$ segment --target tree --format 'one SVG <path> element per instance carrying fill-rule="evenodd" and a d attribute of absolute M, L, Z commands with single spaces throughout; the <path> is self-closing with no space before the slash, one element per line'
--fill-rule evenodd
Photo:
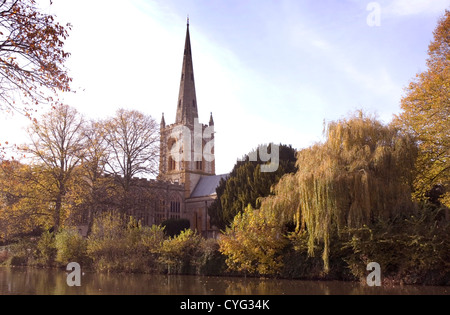
<path fill-rule="evenodd" d="M 16 236 L 30 233 L 42 229 L 50 228 L 52 223 L 50 208 L 44 197 L 46 192 L 39 183 L 40 176 L 42 175 L 41 168 L 22 164 L 17 161 L 3 161 L 0 165 L 0 239 L 10 240 Z"/>
<path fill-rule="evenodd" d="M 190 221 L 186 219 L 169 219 L 161 223 L 161 227 L 163 227 L 166 235 L 169 237 L 174 237 L 178 235 L 183 231 L 190 228 Z"/>
<path fill-rule="evenodd" d="M 290 146 L 280 145 L 280 161 L 278 171 L 271 173 L 265 173 L 261 172 L 262 160 L 250 161 L 249 157 L 252 153 L 245 156 L 242 160 L 237 162 L 227 180 L 222 180 L 216 189 L 217 195 L 216 201 L 209 207 L 208 212 L 211 218 L 211 223 L 222 229 L 230 225 L 236 215 L 244 210 L 249 205 L 258 210 L 260 204 L 260 199 L 271 195 L 271 187 L 277 183 L 285 174 L 296 172 L 295 162 L 296 164 L 296 151 Z"/>
<path fill-rule="evenodd" d="M 89 235 L 93 223 L 94 217 L 107 210 L 115 207 L 114 196 L 116 188 L 113 178 L 105 176 L 105 170 L 107 162 L 109 156 L 105 138 L 103 124 L 97 121 L 91 121 L 85 125 L 82 133 L 85 143 L 85 148 L 79 171 L 82 175 L 76 186 L 74 186 L 70 193 L 70 200 L 75 211 L 72 211 L 72 215 L 71 219 L 72 223 L 80 222 L 87 223 L 89 228 L 88 233 Z"/>
<path fill-rule="evenodd" d="M 288 223 L 295 220 L 296 234 L 303 235 L 306 231 L 308 240 L 308 252 L 312 257 L 318 243 L 324 248 L 323 253 L 324 270 L 328 272 L 331 240 L 339 236 L 344 229 L 368 226 L 380 221 L 393 221 L 396 217 L 410 213 L 413 208 L 411 197 L 414 165 L 417 154 L 417 148 L 410 136 L 402 134 L 396 127 L 383 125 L 374 118 L 360 113 L 349 118 L 330 123 L 326 130 L 326 141 L 299 152 L 297 164 L 298 170 L 296 174 L 285 176 L 274 189 L 275 194 L 264 199 L 261 206 L 261 211 L 271 216 L 276 215 L 276 221 Z"/>
<path fill-rule="evenodd" d="M 49 200 L 53 205 L 53 221 L 55 230 L 58 230 L 61 224 L 62 211 L 64 199 L 72 182 L 76 179 L 76 175 L 77 168 L 80 164 L 85 151 L 85 144 L 83 134 L 84 120 L 75 109 L 65 105 L 61 105 L 48 113 L 43 115 L 40 121 L 35 121 L 29 129 L 31 144 L 22 148 L 25 153 L 29 153 L 35 164 L 43 167 L 38 182 L 44 189 L 47 193 Z"/>
<path fill-rule="evenodd" d="M 109 159 L 106 161 L 107 165 L 106 172 L 112 174 L 119 182 L 123 190 L 125 199 L 130 190 L 132 183 L 133 177 L 140 175 L 155 175 L 157 171 L 159 148 L 159 127 L 155 120 L 151 117 L 134 110 L 129 110 L 121 109 L 117 111 L 116 116 L 108 120 L 104 124 L 104 136 L 109 154 Z"/>
<path fill-rule="evenodd" d="M 49 15 L 39 12 L 35 0 L 0 0 L 0 110 L 14 110 L 29 115 L 35 105 L 42 103 L 57 104 L 52 97 L 59 91 L 70 91 L 70 84 L 72 80 L 68 75 L 64 65 L 70 54 L 63 50 L 64 42 L 68 36 L 68 32 L 71 28 L 70 23 L 63 26 L 56 22 L 54 16 Z"/>
<path fill-rule="evenodd" d="M 437 186 L 442 186 L 446 192 L 442 199 L 443 203 L 450 207 L 450 139 L 449 135 L 450 125 L 450 11 L 447 10 L 444 17 L 440 21 L 434 33 L 434 39 L 429 46 L 427 64 L 428 70 L 418 74 L 406 90 L 406 94 L 403 98 L 401 104 L 403 111 L 396 119 L 396 123 L 406 132 L 412 135 L 419 145 L 419 153 L 416 165 L 417 173 L 414 184 L 416 198 L 424 200 L 428 192 Z"/>

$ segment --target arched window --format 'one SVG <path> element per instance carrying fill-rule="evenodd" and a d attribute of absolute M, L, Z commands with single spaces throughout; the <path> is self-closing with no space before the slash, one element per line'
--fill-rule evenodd
<path fill-rule="evenodd" d="M 177 169 L 177 164 L 175 160 L 172 155 L 172 151 L 174 147 L 176 144 L 176 140 L 172 138 L 168 140 L 168 156 L 169 154 L 168 161 L 168 171 L 173 171 Z"/>
<path fill-rule="evenodd" d="M 173 171 L 176 170 L 176 161 L 171 157 L 169 157 L 169 161 L 168 165 L 169 171 Z"/>

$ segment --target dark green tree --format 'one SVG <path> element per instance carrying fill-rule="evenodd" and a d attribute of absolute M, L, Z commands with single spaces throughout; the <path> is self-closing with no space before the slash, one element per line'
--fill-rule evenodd
<path fill-rule="evenodd" d="M 183 231 L 190 228 L 190 221 L 186 219 L 169 219 L 165 221 L 160 225 L 165 228 L 164 229 L 165 234 L 170 237 L 174 237 L 178 235 Z"/>
<path fill-rule="evenodd" d="M 208 212 L 211 220 L 211 224 L 215 225 L 221 229 L 224 229 L 231 224 L 235 216 L 243 211 L 249 204 L 255 209 L 260 208 L 260 198 L 268 196 L 272 194 L 271 189 L 285 174 L 296 172 L 296 150 L 291 147 L 293 146 L 279 145 L 279 166 L 277 172 L 261 172 L 261 165 L 266 164 L 261 160 L 258 154 L 258 161 L 251 161 L 250 157 L 256 150 L 252 151 L 241 160 L 236 163 L 227 180 L 222 180 L 216 190 L 217 198 L 215 202 L 209 207 Z"/>

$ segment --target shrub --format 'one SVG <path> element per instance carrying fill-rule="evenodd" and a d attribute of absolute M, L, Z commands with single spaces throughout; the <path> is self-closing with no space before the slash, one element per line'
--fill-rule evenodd
<path fill-rule="evenodd" d="M 55 240 L 55 245 L 57 253 L 56 256 L 56 262 L 57 262 L 64 266 L 71 262 L 78 262 L 79 264 L 83 264 L 88 262 L 87 251 L 87 241 L 75 230 L 66 229 L 68 230 L 62 230 L 56 235 Z"/>
<path fill-rule="evenodd" d="M 125 223 L 126 217 L 117 213 L 107 213 L 97 218 L 94 222 L 91 235 L 88 239 L 88 253 L 93 262 L 94 268 L 100 271 L 125 272 L 138 272 L 145 273 L 152 272 L 158 269 L 158 257 L 161 245 L 164 239 L 164 229 L 158 226 L 148 227 L 144 227 L 138 222 L 132 218 L 128 218 L 128 224 Z"/>
<path fill-rule="evenodd" d="M 52 265 L 54 263 L 57 253 L 54 234 L 49 232 L 44 232 L 41 237 L 37 244 L 37 262 L 39 265 L 48 266 Z"/>
<path fill-rule="evenodd" d="M 367 226 L 363 228 L 349 231 L 350 236 L 344 247 L 352 249 L 345 259 L 352 273 L 358 278 L 363 279 L 366 274 L 365 268 L 368 262 L 378 262 L 381 266 L 384 278 L 403 283 L 411 284 L 450 285 L 450 223 L 443 220 L 437 220 L 441 215 L 442 209 L 434 209 L 428 206 L 424 206 L 413 216 L 401 218 L 393 222 L 379 222 L 371 228 Z"/>
<path fill-rule="evenodd" d="M 195 268 L 198 264 L 198 260 L 201 255 L 201 251 L 202 237 L 195 232 L 189 229 L 182 231 L 179 235 L 168 239 L 163 242 L 161 250 L 160 262 L 168 267 L 168 273 L 173 274 L 184 274 L 195 273 Z"/>
<path fill-rule="evenodd" d="M 207 276 L 216 276 L 225 274 L 227 268 L 226 261 L 226 257 L 220 253 L 219 249 L 220 247 L 217 241 L 213 239 L 203 240 L 200 249 L 201 253 L 198 262 L 197 274 Z"/>
<path fill-rule="evenodd" d="M 36 255 L 36 244 L 33 240 L 29 239 L 20 239 L 17 243 L 10 245 L 9 250 L 9 257 L 5 264 L 12 266 L 24 266 L 34 262 L 34 258 Z"/>
<path fill-rule="evenodd" d="M 123 217 L 116 213 L 105 213 L 94 220 L 94 222 L 91 233 L 88 239 L 87 251 L 89 256 L 92 260 L 95 268 L 100 271 L 121 271 L 121 263 L 126 257 L 126 249 L 125 238 L 126 226 L 123 222 Z"/>

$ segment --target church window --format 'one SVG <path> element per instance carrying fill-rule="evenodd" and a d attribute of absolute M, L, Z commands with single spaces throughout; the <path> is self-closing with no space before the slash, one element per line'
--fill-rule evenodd
<path fill-rule="evenodd" d="M 197 161 L 196 164 L 196 169 L 199 170 L 203 170 L 203 161 Z"/>
<path fill-rule="evenodd" d="M 169 171 L 172 171 L 176 170 L 176 164 L 175 160 L 171 157 L 169 157 L 169 166 L 168 164 Z"/>
<path fill-rule="evenodd" d="M 178 201 L 171 201 L 170 206 L 170 218 L 173 219 L 180 219 L 181 217 L 180 212 L 181 214 L 181 203 Z"/>
<path fill-rule="evenodd" d="M 181 100 L 179 100 L 179 102 L 178 107 L 181 108 Z"/>

